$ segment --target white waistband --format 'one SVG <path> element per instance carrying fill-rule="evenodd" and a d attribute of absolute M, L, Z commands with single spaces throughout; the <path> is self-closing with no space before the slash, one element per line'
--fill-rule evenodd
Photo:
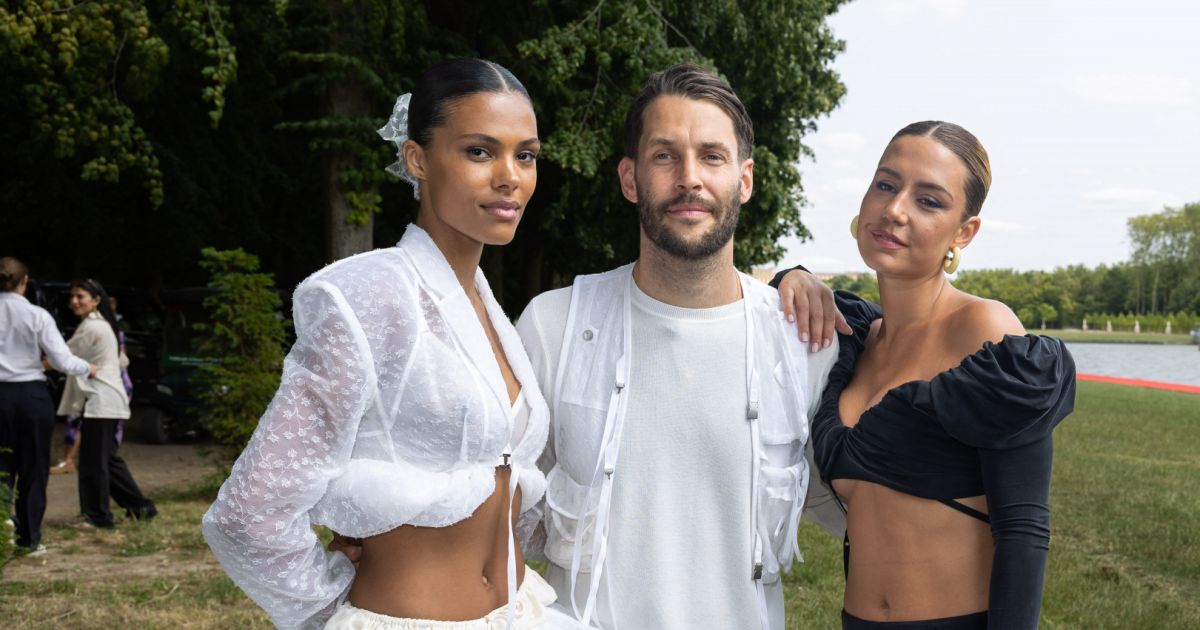
<path fill-rule="evenodd" d="M 503 630 L 508 628 L 508 606 L 501 606 L 479 619 L 460 621 L 444 621 L 394 617 L 361 609 L 346 602 L 340 606 L 323 628 L 327 630 Z M 524 580 L 517 592 L 517 596 L 513 606 L 513 630 L 524 630 L 545 627 L 543 623 L 547 606 L 555 600 L 555 591 L 538 573 L 527 567 Z"/>

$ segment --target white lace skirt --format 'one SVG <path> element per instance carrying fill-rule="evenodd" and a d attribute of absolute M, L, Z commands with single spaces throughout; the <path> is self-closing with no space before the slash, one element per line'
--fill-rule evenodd
<path fill-rule="evenodd" d="M 503 605 L 479 619 L 463 621 L 443 621 L 393 617 L 357 608 L 346 602 L 340 606 L 323 628 L 327 630 L 508 630 L 508 607 Z M 515 601 L 513 630 L 576 630 L 582 627 L 575 621 L 561 612 L 548 608 L 557 599 L 554 589 L 535 571 L 527 569 Z"/>

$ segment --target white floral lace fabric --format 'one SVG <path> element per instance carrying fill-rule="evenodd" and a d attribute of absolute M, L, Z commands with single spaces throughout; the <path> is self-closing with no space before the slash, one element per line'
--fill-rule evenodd
<path fill-rule="evenodd" d="M 320 627 L 348 592 L 355 570 L 342 554 L 325 552 L 310 526 L 319 523 L 347 536 L 367 537 L 407 524 L 439 528 L 466 519 L 495 489 L 495 469 L 510 438 L 509 399 L 493 350 L 466 296 L 441 252 L 422 229 L 410 225 L 398 246 L 355 256 L 326 267 L 301 283 L 294 295 L 295 344 L 287 356 L 280 388 L 202 523 L 204 536 L 232 580 L 266 610 L 279 627 Z M 548 413 L 520 340 L 477 269 L 476 284 L 510 365 L 523 388 L 530 413 L 526 430 L 513 449 L 511 461 L 522 492 L 521 512 L 540 501 L 546 482 L 535 463 L 546 441 Z M 522 518 L 528 530 L 534 519 Z"/>

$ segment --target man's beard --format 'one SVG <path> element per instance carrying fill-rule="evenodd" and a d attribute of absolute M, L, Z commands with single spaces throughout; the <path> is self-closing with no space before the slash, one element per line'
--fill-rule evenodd
<path fill-rule="evenodd" d="M 715 204 L 704 200 L 694 193 L 682 193 L 667 201 L 657 202 L 637 183 L 639 219 L 642 227 L 649 240 L 661 250 L 674 257 L 686 260 L 698 260 L 712 257 L 733 238 L 739 217 L 741 185 L 740 181 L 725 199 L 718 199 Z M 683 204 L 696 204 L 704 207 L 715 217 L 716 225 L 698 239 L 691 241 L 685 239 L 667 225 L 664 219 L 670 207 Z"/>

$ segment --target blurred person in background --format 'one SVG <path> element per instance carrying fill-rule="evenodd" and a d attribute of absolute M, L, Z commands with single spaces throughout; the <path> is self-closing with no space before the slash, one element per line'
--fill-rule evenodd
<path fill-rule="evenodd" d="M 142 494 L 123 459 L 118 454 L 117 428 L 119 420 L 127 419 L 130 414 L 127 394 L 120 371 L 128 362 L 121 351 L 115 316 L 110 308 L 104 288 L 95 279 L 75 280 L 71 286 L 70 309 L 82 321 L 68 342 L 72 352 L 98 365 L 96 377 L 89 381 L 78 378 L 68 379 L 58 410 L 59 415 L 82 417 L 79 435 L 78 471 L 80 506 L 86 520 L 80 526 L 85 529 L 114 527 L 114 519 L 109 507 L 110 496 L 133 519 L 150 519 L 157 515 L 155 504 Z"/>
<path fill-rule="evenodd" d="M 17 494 L 12 520 L 15 526 L 16 544 L 32 555 L 43 553 L 40 528 L 45 511 L 51 438 L 54 424 L 54 408 L 43 370 L 49 366 L 85 382 L 97 375 L 97 366 L 72 354 L 50 314 L 27 300 L 25 295 L 29 280 L 28 268 L 16 258 L 3 256 L 0 260 L 0 478 L 11 488 L 15 486 Z"/>
<path fill-rule="evenodd" d="M 50 474 L 60 474 L 76 472 L 77 457 L 80 446 L 80 431 L 82 423 L 82 416 L 73 415 L 66 418 L 66 425 L 64 433 L 64 456 L 50 470 Z M 117 333 L 119 348 L 119 359 L 121 380 L 127 399 L 132 399 L 133 385 L 128 369 L 129 361 L 126 354 L 125 333 L 126 327 L 118 310 L 117 297 L 109 296 L 108 301 L 117 322 Z M 115 438 L 118 448 L 122 442 L 125 419 L 116 419 Z"/>

